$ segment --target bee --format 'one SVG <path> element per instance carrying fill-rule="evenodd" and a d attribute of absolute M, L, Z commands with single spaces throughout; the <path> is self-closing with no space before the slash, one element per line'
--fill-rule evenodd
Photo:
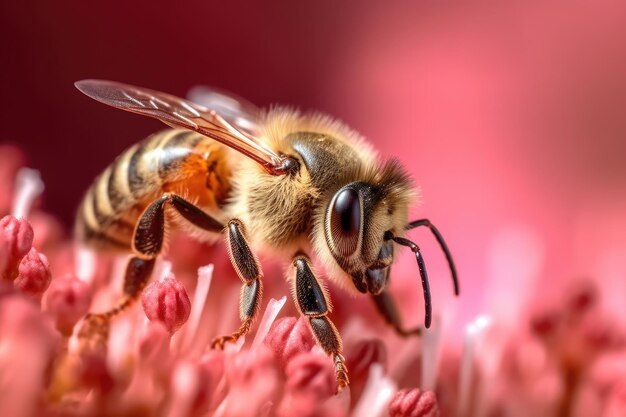
<path fill-rule="evenodd" d="M 89 315 L 89 319 L 108 320 L 128 307 L 139 295 L 149 279 L 157 257 L 162 253 L 169 227 L 181 227 L 201 239 L 214 239 L 224 234 L 232 265 L 243 283 L 240 295 L 240 328 L 231 334 L 213 339 L 212 346 L 218 348 L 235 341 L 249 331 L 261 304 L 263 272 L 254 251 L 265 250 L 291 260 L 288 272 L 297 309 L 307 318 L 318 343 L 333 360 L 338 390 L 349 384 L 340 335 L 329 317 L 331 307 L 326 289 L 312 266 L 311 255 L 315 257 L 328 276 L 341 286 L 371 296 L 383 318 L 402 336 L 420 333 L 420 329 L 404 329 L 388 288 L 395 244 L 408 248 L 415 254 L 425 301 L 425 327 L 429 328 L 432 318 L 431 297 L 426 269 L 419 247 L 405 236 L 407 231 L 422 226 L 429 228 L 443 250 L 451 270 L 455 294 L 459 293 L 457 274 L 450 252 L 438 229 L 427 219 L 408 221 L 408 211 L 417 194 L 408 173 L 396 160 L 382 161 L 371 146 L 359 134 L 332 118 L 318 114 L 303 114 L 288 108 L 275 108 L 265 111 L 242 99 L 211 91 L 206 107 L 168 94 L 110 81 L 84 80 L 74 85 L 87 96 L 114 107 L 158 119 L 173 128 L 154 135 L 126 150 L 95 181 L 83 199 L 76 220 L 76 235 L 79 240 L 102 248 L 132 251 L 125 271 L 122 301 L 108 312 Z"/>

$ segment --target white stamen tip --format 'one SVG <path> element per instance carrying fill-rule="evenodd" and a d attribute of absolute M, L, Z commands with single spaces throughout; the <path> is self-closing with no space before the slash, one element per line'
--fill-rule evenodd
<path fill-rule="evenodd" d="M 466 327 L 459 379 L 459 399 L 457 411 L 457 416 L 463 416 L 468 415 L 472 393 L 477 388 L 472 385 L 474 369 L 474 359 L 476 347 L 480 341 L 483 331 L 488 328 L 491 322 L 491 318 L 485 314 L 477 318 Z"/>
<path fill-rule="evenodd" d="M 484 315 L 480 316 L 468 325 L 466 329 L 467 334 L 471 335 L 475 335 L 479 333 L 490 325 L 491 321 L 489 316 Z"/>
<path fill-rule="evenodd" d="M 433 325 L 430 330 L 422 333 L 423 346 L 422 351 L 422 388 L 426 391 L 433 391 L 436 387 L 436 383 L 438 374 L 438 370 L 442 329 L 442 321 L 440 316 L 436 315 L 433 321 Z"/>
<path fill-rule="evenodd" d="M 197 395 L 200 382 L 194 367 L 191 363 L 181 362 L 174 370 L 171 386 L 171 390 L 173 394 L 167 416 L 172 417 L 189 415 L 192 410 L 193 402 Z"/>
<path fill-rule="evenodd" d="M 172 274 L 172 263 L 169 261 L 163 261 L 161 262 L 157 262 L 156 268 L 156 272 L 155 276 L 156 276 L 158 281 L 162 281 Z"/>
<path fill-rule="evenodd" d="M 381 417 L 387 415 L 387 407 L 397 389 L 395 382 L 389 377 L 384 375 L 384 371 L 382 365 L 378 364 L 372 364 L 369 371 L 368 379 L 364 388 L 362 395 L 353 412 L 352 416 L 377 416 Z"/>
<path fill-rule="evenodd" d="M 95 275 L 97 266 L 97 260 L 96 255 L 92 249 L 80 245 L 75 246 L 75 272 L 78 278 L 86 283 L 91 284 Z"/>
<path fill-rule="evenodd" d="M 286 301 L 286 296 L 282 296 L 279 300 L 271 299 L 268 304 L 260 323 L 258 329 L 257 333 L 252 343 L 252 347 L 253 349 L 259 346 L 265 339 L 270 329 L 272 324 L 275 320 L 280 311 L 284 305 Z"/>
<path fill-rule="evenodd" d="M 39 171 L 28 168 L 21 168 L 18 172 L 16 178 L 16 190 L 13 202 L 12 211 L 12 215 L 18 218 L 27 216 L 31 209 L 32 205 L 35 200 L 43 191 L 45 187 L 40 175 Z"/>
<path fill-rule="evenodd" d="M 183 341 L 182 346 L 185 350 L 191 349 L 192 343 L 197 332 L 202 316 L 211 284 L 214 266 L 211 264 L 198 268 L 198 278 L 192 304 L 192 308 L 188 322 L 183 329 L 184 333 L 181 333 L 181 337 Z"/>

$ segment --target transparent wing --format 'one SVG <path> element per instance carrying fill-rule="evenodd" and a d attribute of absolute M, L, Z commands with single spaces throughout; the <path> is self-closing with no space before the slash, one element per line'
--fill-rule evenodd
<path fill-rule="evenodd" d="M 260 135 L 259 119 L 261 115 L 261 110 L 255 105 L 247 100 L 228 92 L 213 87 L 201 86 L 196 86 L 191 89 L 187 95 L 187 97 L 190 101 L 211 109 L 215 111 L 230 123 L 240 130 L 251 135 L 256 136 Z"/>
<path fill-rule="evenodd" d="M 285 159 L 278 155 L 258 138 L 254 135 L 255 129 L 239 127 L 239 129 L 227 121 L 216 111 L 172 95 L 152 90 L 111 81 L 97 80 L 83 80 L 75 83 L 76 87 L 86 95 L 105 104 L 124 110 L 158 119 L 172 127 L 189 129 L 200 133 L 224 144 L 238 151 L 259 163 L 270 173 L 274 175 L 280 175 L 286 173 L 285 166 Z"/>

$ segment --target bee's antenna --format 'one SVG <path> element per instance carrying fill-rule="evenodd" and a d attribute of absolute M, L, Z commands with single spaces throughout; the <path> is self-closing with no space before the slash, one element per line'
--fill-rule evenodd
<path fill-rule="evenodd" d="M 432 305 L 429 281 L 421 252 L 418 246 L 413 242 L 405 238 L 394 236 L 389 230 L 385 234 L 385 241 L 390 239 L 399 244 L 410 248 L 415 254 L 421 279 L 425 304 L 425 327 L 429 328 L 432 321 Z"/>
<path fill-rule="evenodd" d="M 451 273 L 453 281 L 455 295 L 458 296 L 460 291 L 459 288 L 459 283 L 456 268 L 449 249 L 442 236 L 438 229 L 427 219 L 422 219 L 411 222 L 407 225 L 406 230 L 409 230 L 421 226 L 425 226 L 429 228 L 435 237 L 446 257 Z"/>

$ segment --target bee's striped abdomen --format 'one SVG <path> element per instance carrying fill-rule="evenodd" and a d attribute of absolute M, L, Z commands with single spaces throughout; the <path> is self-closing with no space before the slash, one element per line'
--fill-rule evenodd
<path fill-rule="evenodd" d="M 173 191 L 187 196 L 201 205 L 210 206 L 218 204 L 227 191 L 229 182 L 227 176 L 230 171 L 225 156 L 226 151 L 222 145 L 197 133 L 185 130 L 168 130 L 156 134 L 126 150 L 96 179 L 86 194 L 79 209 L 76 225 L 76 236 L 83 241 L 109 247 L 130 248 L 133 231 L 138 218 L 147 205 L 164 192 Z M 211 181 L 217 174 L 219 181 Z"/>

